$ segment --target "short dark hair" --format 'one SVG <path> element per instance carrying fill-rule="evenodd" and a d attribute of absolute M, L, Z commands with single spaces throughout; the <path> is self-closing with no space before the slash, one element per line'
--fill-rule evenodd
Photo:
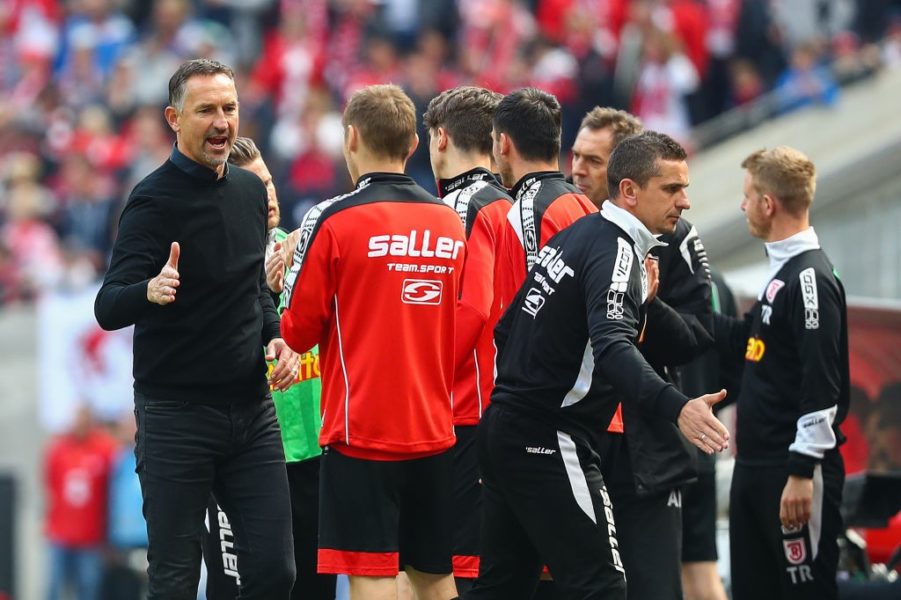
<path fill-rule="evenodd" d="M 227 65 L 211 59 L 202 58 L 187 61 L 181 64 L 169 81 L 169 105 L 180 111 L 183 107 L 186 83 L 192 76 L 210 76 L 220 74 L 224 74 L 234 81 L 235 77 L 234 71 Z"/>
<path fill-rule="evenodd" d="M 342 120 L 345 128 L 352 124 L 358 132 L 363 143 L 375 154 L 396 159 L 406 159 L 414 143 L 416 132 L 416 110 L 412 101 L 401 88 L 393 84 L 371 85 L 361 89 L 352 95 L 345 109 Z"/>
<path fill-rule="evenodd" d="M 612 147 L 615 148 L 623 139 L 641 132 L 643 128 L 641 121 L 635 116 L 625 111 L 607 107 L 596 106 L 586 114 L 581 123 L 579 129 L 587 128 L 592 131 L 596 131 L 604 129 L 609 129 L 612 135 Z"/>
<path fill-rule="evenodd" d="M 495 134 L 505 133 L 510 137 L 520 155 L 527 160 L 553 160 L 559 157 L 561 142 L 561 107 L 555 96 L 536 88 L 522 88 L 507 95 L 500 101 L 494 114 L 493 125 Z"/>
<path fill-rule="evenodd" d="M 610 157 L 607 170 L 607 180 L 609 193 L 611 198 L 617 198 L 619 194 L 619 183 L 625 179 L 631 179 L 643 188 L 652 177 L 659 175 L 659 169 L 658 160 L 677 161 L 683 161 L 687 159 L 687 153 L 680 144 L 667 135 L 652 131 L 646 131 L 636 135 L 628 137 L 615 147 Z"/>
<path fill-rule="evenodd" d="M 429 130 L 435 130 L 440 127 L 445 128 L 449 136 L 457 148 L 465 152 L 478 152 L 482 154 L 490 154 L 492 148 L 491 131 L 494 112 L 502 97 L 499 93 L 484 88 L 472 86 L 460 86 L 443 92 L 431 100 L 423 117 L 425 127 Z"/>
<path fill-rule="evenodd" d="M 252 139 L 247 137 L 237 137 L 229 154 L 228 162 L 237 166 L 243 167 L 253 162 L 261 157 L 261 152 Z"/>

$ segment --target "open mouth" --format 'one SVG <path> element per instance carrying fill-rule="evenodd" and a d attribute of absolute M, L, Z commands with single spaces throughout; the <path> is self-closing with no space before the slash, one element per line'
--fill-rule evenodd
<path fill-rule="evenodd" d="M 227 136 L 211 136 L 206 139 L 207 144 L 215 151 L 224 151 L 227 146 L 228 140 Z"/>

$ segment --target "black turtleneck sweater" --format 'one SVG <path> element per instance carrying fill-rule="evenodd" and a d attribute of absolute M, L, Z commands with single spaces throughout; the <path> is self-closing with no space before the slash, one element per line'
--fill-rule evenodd
<path fill-rule="evenodd" d="M 142 180 L 133 190 L 121 216 L 109 268 L 95 302 L 95 316 L 103 329 L 114 330 L 134 324 L 134 371 L 135 392 L 159 399 L 209 403 L 258 399 L 267 393 L 266 370 L 262 347 L 279 334 L 279 319 L 265 283 L 263 256 L 266 242 L 267 198 L 264 186 L 254 173 L 229 165 L 224 177 L 184 156 L 175 148 L 166 163 Z M 175 302 L 162 307 L 147 300 L 148 281 L 157 276 L 168 259 L 172 241 L 180 242 L 179 279 Z"/>

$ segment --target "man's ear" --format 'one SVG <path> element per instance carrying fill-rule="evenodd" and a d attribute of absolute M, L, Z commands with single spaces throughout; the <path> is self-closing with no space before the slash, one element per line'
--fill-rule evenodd
<path fill-rule="evenodd" d="M 505 156 L 509 154 L 511 150 L 512 142 L 510 138 L 507 134 L 503 132 L 499 134 L 499 146 L 500 154 Z"/>
<path fill-rule="evenodd" d="M 442 152 L 446 150 L 448 145 L 449 139 L 446 128 L 441 127 L 437 127 L 437 134 L 438 137 L 437 142 L 437 149 Z"/>
<path fill-rule="evenodd" d="M 638 192 L 639 186 L 633 179 L 625 178 L 619 182 L 619 198 L 628 206 L 633 207 L 637 206 L 638 200 Z"/>
<path fill-rule="evenodd" d="M 777 209 L 778 200 L 774 197 L 768 194 L 763 194 L 761 199 L 763 206 L 764 212 L 767 217 L 772 217 L 775 213 Z"/>
<path fill-rule="evenodd" d="M 167 122 L 172 130 L 177 133 L 179 132 L 180 128 L 178 124 L 178 111 L 175 107 L 171 106 L 167 106 L 164 111 L 164 115 Z"/>
<path fill-rule="evenodd" d="M 345 132 L 345 143 L 348 149 L 353 152 L 357 152 L 359 141 L 359 135 L 357 129 L 352 125 L 347 125 Z"/>
<path fill-rule="evenodd" d="M 411 147 L 406 156 L 405 161 L 410 159 L 410 158 L 416 150 L 419 144 L 419 138 L 418 134 L 414 134 L 413 141 Z"/>

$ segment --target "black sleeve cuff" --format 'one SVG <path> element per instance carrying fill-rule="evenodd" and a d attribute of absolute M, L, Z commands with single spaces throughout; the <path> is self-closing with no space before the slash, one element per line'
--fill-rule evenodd
<path fill-rule="evenodd" d="M 788 460 L 788 474 L 811 479 L 813 476 L 814 470 L 819 461 L 812 457 L 795 452 L 790 452 Z"/>
<path fill-rule="evenodd" d="M 133 307 L 137 313 L 141 313 L 150 303 L 147 296 L 150 278 L 141 282 L 129 286 L 124 289 L 122 293 L 122 300 L 125 305 Z"/>
<path fill-rule="evenodd" d="M 281 337 L 280 322 L 277 320 L 273 322 L 265 324 L 263 330 L 263 339 L 264 345 L 267 345 L 272 339 Z"/>
<path fill-rule="evenodd" d="M 121 286 L 102 287 L 95 300 L 94 313 L 99 325 L 103 329 L 109 331 L 117 330 L 135 324 L 138 320 L 151 305 L 147 297 L 149 279 L 138 283 Z"/>
<path fill-rule="evenodd" d="M 677 423 L 680 413 L 689 400 L 685 395 L 678 391 L 673 385 L 669 384 L 662 389 L 658 395 L 656 403 L 658 413 L 668 419 L 673 423 Z"/>

